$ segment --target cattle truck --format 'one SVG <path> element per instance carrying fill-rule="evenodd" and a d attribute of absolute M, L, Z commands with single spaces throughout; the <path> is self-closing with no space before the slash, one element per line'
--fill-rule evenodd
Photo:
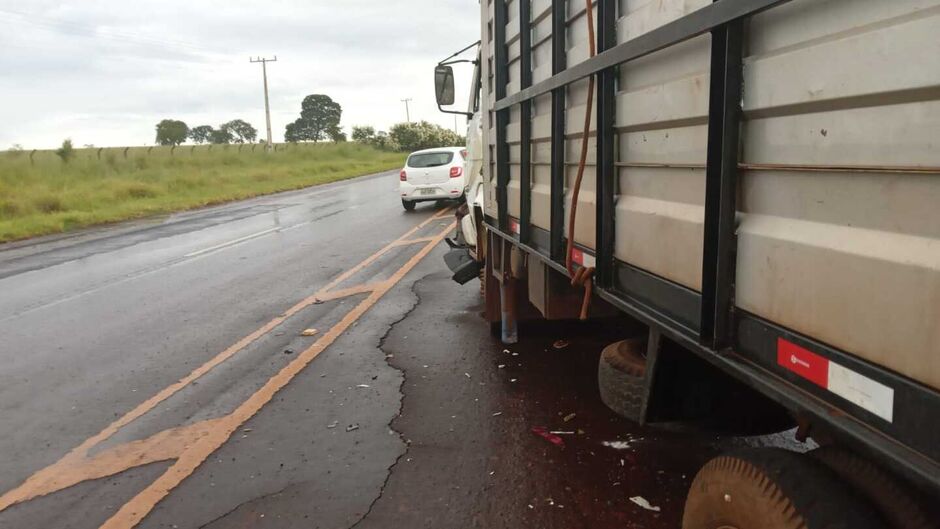
<path fill-rule="evenodd" d="M 879 527 L 902 529 L 935 527 L 940 473 L 940 0 L 481 0 L 481 38 L 474 58 L 453 57 L 435 66 L 435 88 L 442 111 L 454 103 L 455 62 L 473 65 L 468 116 L 467 204 L 458 211 L 459 233 L 446 260 L 460 283 L 481 277 L 487 319 L 508 344 L 517 339 L 516 322 L 527 318 L 582 319 L 619 315 L 634 335 L 603 350 L 598 369 L 600 396 L 617 412 L 642 424 L 720 418 L 733 427 L 775 422 L 819 447 L 801 454 L 766 448 L 726 453 L 707 463 L 693 480 L 682 515 L 684 529 Z"/>

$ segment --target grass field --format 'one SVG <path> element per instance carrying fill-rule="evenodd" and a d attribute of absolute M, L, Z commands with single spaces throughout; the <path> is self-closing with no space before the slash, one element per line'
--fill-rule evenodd
<path fill-rule="evenodd" d="M 64 163 L 51 151 L 35 151 L 31 161 L 29 151 L 0 151 L 0 242 L 66 231 L 87 226 L 188 209 L 334 181 L 396 168 L 402 165 L 405 155 L 381 151 L 354 143 L 278 146 L 278 151 L 266 155 L 260 146 L 199 147 L 181 146 L 172 151 L 167 147 L 116 149 L 78 149 L 70 163 Z"/>

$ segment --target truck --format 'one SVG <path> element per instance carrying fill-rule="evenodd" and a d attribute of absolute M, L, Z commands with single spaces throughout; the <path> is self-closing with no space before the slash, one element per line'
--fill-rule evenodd
<path fill-rule="evenodd" d="M 692 482 L 684 507 L 683 529 L 834 527 L 937 528 L 940 491 L 940 14 L 939 0 L 481 0 L 480 42 L 435 66 L 435 89 L 440 109 L 469 117 L 466 203 L 458 211 L 458 235 L 446 259 L 459 283 L 480 277 L 487 320 L 506 344 L 520 339 L 517 321 L 529 319 L 585 319 L 618 316 L 625 338 L 600 353 L 597 386 L 606 405 L 640 424 L 717 422 L 733 429 L 789 429 L 812 450 L 746 449 L 723 454 L 704 465 Z M 454 110 L 455 79 L 469 65 L 473 70 L 468 108 Z"/>

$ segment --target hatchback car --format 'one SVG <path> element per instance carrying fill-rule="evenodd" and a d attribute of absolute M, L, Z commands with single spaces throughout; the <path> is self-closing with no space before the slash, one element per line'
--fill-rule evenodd
<path fill-rule="evenodd" d="M 403 208 L 409 211 L 413 210 L 417 202 L 450 199 L 462 199 L 466 185 L 464 171 L 464 162 L 467 156 L 467 150 L 463 147 L 448 147 L 423 150 L 410 154 L 400 174 L 400 191 Z"/>

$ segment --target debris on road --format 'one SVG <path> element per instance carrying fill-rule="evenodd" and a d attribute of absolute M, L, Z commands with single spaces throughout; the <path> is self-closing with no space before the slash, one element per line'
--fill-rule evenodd
<path fill-rule="evenodd" d="M 359 388 L 370 388 L 371 386 L 367 384 L 360 384 L 355 387 Z"/>
<path fill-rule="evenodd" d="M 502 414 L 501 410 L 500 412 L 496 412 L 491 415 L 494 417 L 501 416 Z"/>
<path fill-rule="evenodd" d="M 632 448 L 630 442 L 626 441 L 606 441 L 602 442 L 603 446 L 611 448 L 618 450 L 624 450 Z"/>
<path fill-rule="evenodd" d="M 557 435 L 553 434 L 545 427 L 532 427 L 531 432 L 543 438 L 549 442 L 555 445 L 563 448 L 565 444 L 563 439 Z"/>
<path fill-rule="evenodd" d="M 472 377 L 471 376 L 470 374 L 465 372 L 464 374 L 468 379 Z"/>
<path fill-rule="evenodd" d="M 327 425 L 327 427 L 328 429 L 332 429 L 338 426 L 338 421 L 333 421 L 333 422 Z"/>
<path fill-rule="evenodd" d="M 346 429 L 347 432 L 351 432 L 359 429 L 361 427 L 357 424 L 354 424 L 347 426 Z"/>
<path fill-rule="evenodd" d="M 301 336 L 308 337 L 314 336 L 320 332 L 316 329 L 310 328 L 303 331 L 302 330 Z"/>
<path fill-rule="evenodd" d="M 502 369 L 506 367 L 505 364 L 500 364 L 496 367 L 498 367 L 498 369 Z"/>
<path fill-rule="evenodd" d="M 576 433 L 573 431 L 551 431 L 548 433 L 555 435 L 573 435 Z"/>
<path fill-rule="evenodd" d="M 287 355 L 291 355 L 295 353 L 294 352 L 292 349 L 286 349 L 282 352 Z"/>
<path fill-rule="evenodd" d="M 553 344 L 553 348 L 556 349 L 563 349 L 569 346 L 570 345 L 568 341 L 564 340 L 556 340 Z"/>
<path fill-rule="evenodd" d="M 651 505 L 646 499 L 641 496 L 636 496 L 628 498 L 630 501 L 639 506 L 647 510 L 658 512 L 662 511 L 660 507 Z"/>
<path fill-rule="evenodd" d="M 568 422 L 572 420 L 576 417 L 576 413 L 570 413 L 563 418 L 563 422 Z"/>

